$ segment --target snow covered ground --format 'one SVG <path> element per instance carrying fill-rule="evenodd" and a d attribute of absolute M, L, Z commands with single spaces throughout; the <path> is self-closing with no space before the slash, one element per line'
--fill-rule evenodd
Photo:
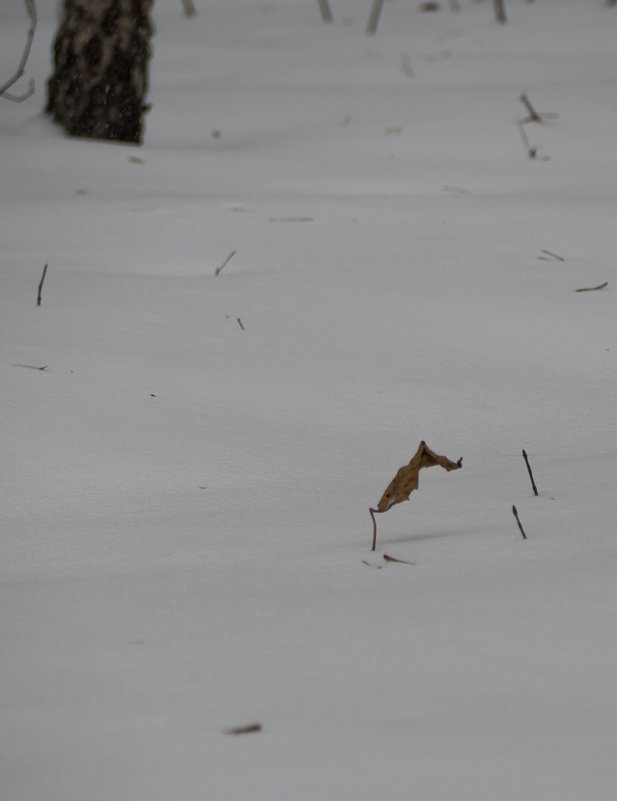
<path fill-rule="evenodd" d="M 157 0 L 149 112 L 143 148 L 69 140 L 42 115 L 56 3 L 39 0 L 40 22 L 26 76 L 36 79 L 37 94 L 21 106 L 0 100 L 0 348 L 2 509 L 0 539 L 0 777 L 2 801 L 375 801 L 613 801 L 617 790 L 617 697 L 616 377 L 617 11 L 596 0 L 509 0 L 507 26 L 495 25 L 491 3 L 461 0 L 462 12 L 419 13 L 414 2 L 386 2 L 376 37 L 363 35 L 370 3 L 332 0 L 335 22 L 324 26 L 312 0 L 207 0 L 188 21 L 177 0 Z M 411 500 L 378 517 L 378 550 L 371 554 L 370 507 L 422 440 L 452 459 L 465 458 L 461 472 L 423 471 Z M 26 27 L 22 3 L 10 0 L 0 13 L 0 77 L 8 78 L 21 56 Z M 538 111 L 560 115 L 524 128 L 537 157 L 528 159 L 516 124 L 524 91 Z M 526 448 L 541 495 L 534 498 L 520 449 Z M 233 737 L 227 730 L 254 722 L 262 731 Z M 522 539 L 511 511 L 515 503 L 528 537 Z M 48 262 L 40 308 L 36 288 Z M 385 562 L 384 553 L 414 565 Z"/>

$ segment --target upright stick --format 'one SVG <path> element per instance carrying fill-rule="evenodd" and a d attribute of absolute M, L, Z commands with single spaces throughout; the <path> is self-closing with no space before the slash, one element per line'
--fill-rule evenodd
<path fill-rule="evenodd" d="M 369 511 L 372 519 L 373 527 L 373 535 L 372 546 L 371 550 L 375 552 L 376 546 L 376 540 L 377 532 L 375 516 L 374 517 L 375 512 L 380 512 L 376 509 L 370 508 Z"/>
<path fill-rule="evenodd" d="M 535 496 L 539 494 L 535 483 L 533 475 L 525 449 L 523 448 L 522 453 L 529 475 L 533 491 Z"/>
<path fill-rule="evenodd" d="M 504 0 L 493 0 L 494 4 L 494 8 L 496 20 L 499 23 L 506 23 L 507 19 L 504 6 Z"/>
<path fill-rule="evenodd" d="M 43 269 L 42 276 L 38 288 L 37 302 L 37 306 L 41 306 L 42 293 L 42 289 L 43 285 L 46 275 L 48 264 L 45 264 Z"/>
<path fill-rule="evenodd" d="M 329 0 L 318 0 L 322 19 L 323 23 L 330 23 L 333 19 L 331 9 L 329 4 Z"/>
<path fill-rule="evenodd" d="M 520 521 L 516 507 L 517 506 L 512 505 L 512 511 L 514 515 L 518 525 L 521 534 L 524 539 L 528 539 Z"/>
<path fill-rule="evenodd" d="M 366 35 L 374 35 L 377 29 L 378 24 L 384 0 L 373 0 L 370 14 L 366 30 Z"/>

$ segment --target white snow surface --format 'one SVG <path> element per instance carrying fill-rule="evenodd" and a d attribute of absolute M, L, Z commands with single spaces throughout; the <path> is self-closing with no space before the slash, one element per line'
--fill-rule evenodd
<path fill-rule="evenodd" d="M 490 2 L 461 1 L 462 12 L 419 13 L 414 2 L 386 2 L 376 37 L 364 36 L 370 3 L 331 0 L 335 21 L 325 26 L 312 0 L 208 0 L 187 20 L 177 0 L 157 0 L 146 133 L 143 147 L 69 139 L 42 112 L 56 18 L 56 0 L 39 0 L 40 21 L 21 90 L 34 76 L 37 93 L 20 106 L 0 99 L 0 350 L 2 495 L 0 543 L 0 795 L 3 801 L 540 801 L 614 801 L 617 791 L 617 664 L 616 409 L 617 11 L 596 0 L 509 0 L 507 25 L 496 25 Z M 372 554 L 370 508 L 421 441 L 452 459 L 464 458 L 462 471 L 424 470 L 411 500 L 378 517 L 378 550 Z M 0 13 L 0 74 L 5 81 L 19 62 L 27 26 L 21 1 L 6 0 Z M 528 159 L 517 126 L 524 91 L 538 111 L 559 114 L 524 128 L 538 158 Z M 534 498 L 521 451 L 526 448 L 540 495 Z M 228 729 L 254 723 L 262 730 L 233 737 Z M 515 503 L 527 536 L 523 540 L 511 510 Z M 36 290 L 47 262 L 40 308 Z M 604 290 L 575 293 L 608 281 Z"/>

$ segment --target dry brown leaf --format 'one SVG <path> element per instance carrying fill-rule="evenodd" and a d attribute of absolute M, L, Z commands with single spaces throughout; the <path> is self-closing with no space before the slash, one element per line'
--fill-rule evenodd
<path fill-rule="evenodd" d="M 393 479 L 384 492 L 376 508 L 369 509 L 373 523 L 373 543 L 372 550 L 375 551 L 376 541 L 376 525 L 374 513 L 384 513 L 398 503 L 408 500 L 412 491 L 418 488 L 419 482 L 419 471 L 423 468 L 439 465 L 448 471 L 462 468 L 462 457 L 455 463 L 446 457 L 435 453 L 422 441 L 417 451 L 408 464 L 400 468 Z"/>

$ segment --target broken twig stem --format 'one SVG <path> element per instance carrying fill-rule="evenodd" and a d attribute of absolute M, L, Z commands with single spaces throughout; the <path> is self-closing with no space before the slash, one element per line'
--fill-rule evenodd
<path fill-rule="evenodd" d="M 24 0 L 26 8 L 30 21 L 30 27 L 28 31 L 25 45 L 19 65 L 15 73 L 7 82 L 0 86 L 0 96 L 4 97 L 14 102 L 22 102 L 34 93 L 34 80 L 30 81 L 28 90 L 20 95 L 16 95 L 10 94 L 7 90 L 23 76 L 30 53 L 37 24 L 37 13 L 34 0 Z"/>
<path fill-rule="evenodd" d="M 505 24 L 507 20 L 504 5 L 504 0 L 493 0 L 495 16 L 497 22 L 501 24 Z"/>
<path fill-rule="evenodd" d="M 415 565 L 415 563 L 410 561 L 396 558 L 391 556 L 387 554 L 383 554 L 383 560 L 388 563 L 395 563 L 411 565 Z"/>
<path fill-rule="evenodd" d="M 261 732 L 262 728 L 262 723 L 252 723 L 247 725 L 235 727 L 225 730 L 226 735 L 238 735 Z"/>
<path fill-rule="evenodd" d="M 525 93 L 522 93 L 519 98 L 521 102 L 525 107 L 527 111 L 529 116 L 526 122 L 536 122 L 541 124 L 542 120 L 541 116 L 537 113 Z"/>
<path fill-rule="evenodd" d="M 45 264 L 43 269 L 42 276 L 38 288 L 37 302 L 37 306 L 41 306 L 42 292 L 43 285 L 47 272 L 48 264 Z"/>
<path fill-rule="evenodd" d="M 523 448 L 522 453 L 529 475 L 533 491 L 535 496 L 539 495 L 534 479 L 533 474 L 531 469 L 526 451 Z"/>
<path fill-rule="evenodd" d="M 332 12 L 330 7 L 329 0 L 318 0 L 322 21 L 325 23 L 331 23 L 333 19 Z"/>
<path fill-rule="evenodd" d="M 375 513 L 379 513 L 379 509 L 370 508 L 369 511 L 372 519 L 373 527 L 373 535 L 372 546 L 371 550 L 375 552 L 376 546 L 377 529 L 375 517 Z"/>
<path fill-rule="evenodd" d="M 237 318 L 237 322 L 242 331 L 244 331 L 246 330 L 241 320 L 241 318 Z"/>
<path fill-rule="evenodd" d="M 597 286 L 585 288 L 580 288 L 573 291 L 580 293 L 581 292 L 595 291 L 600 290 L 601 290 L 607 287 L 609 282 L 605 282 Z"/>
<path fill-rule="evenodd" d="M 565 262 L 565 258 L 551 251 L 546 249 L 542 249 L 542 253 L 560 262 Z"/>
<path fill-rule="evenodd" d="M 382 9 L 384 0 L 373 0 L 370 14 L 366 29 L 366 35 L 375 35 Z"/>
<path fill-rule="evenodd" d="M 527 136 L 524 127 L 524 121 L 518 121 L 517 126 L 527 154 L 530 159 L 535 159 L 537 155 L 537 148 L 531 147 Z"/>
<path fill-rule="evenodd" d="M 215 270 L 215 276 L 218 276 L 233 257 L 237 252 L 237 250 L 233 250 L 226 258 L 222 264 Z"/>
<path fill-rule="evenodd" d="M 513 505 L 512 508 L 513 515 L 514 515 L 518 525 L 521 534 L 523 538 L 523 539 L 527 539 L 526 533 L 525 532 L 520 521 L 517 510 L 515 505 Z"/>

